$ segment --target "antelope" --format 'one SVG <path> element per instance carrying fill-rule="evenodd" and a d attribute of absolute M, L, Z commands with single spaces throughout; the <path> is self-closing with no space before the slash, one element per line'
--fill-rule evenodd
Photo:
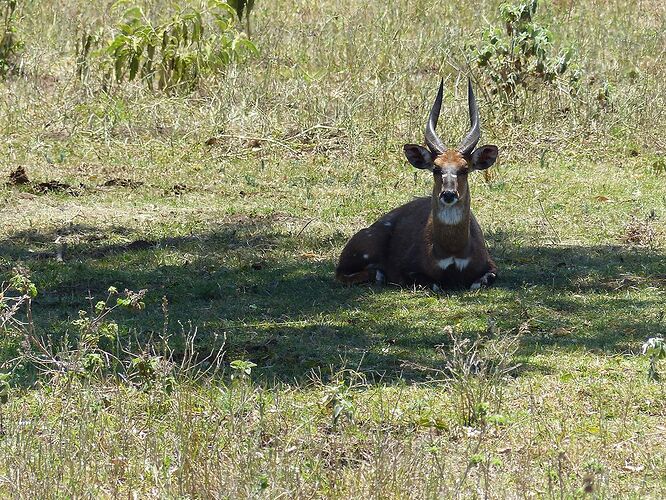
<path fill-rule="evenodd" d="M 361 230 L 350 239 L 342 251 L 336 271 L 336 279 L 347 284 L 367 282 L 388 283 L 404 286 L 426 286 L 434 289 L 463 287 L 475 290 L 492 284 L 497 276 L 497 268 L 488 251 L 481 228 L 471 211 L 468 175 L 471 171 L 488 169 L 497 160 L 498 148 L 492 144 L 475 148 L 480 138 L 479 114 L 470 79 L 468 83 L 468 102 L 471 127 L 457 149 L 447 149 L 435 132 L 441 108 L 443 93 L 443 78 L 425 128 L 425 147 L 414 144 L 404 144 L 404 155 L 414 168 L 432 171 L 432 196 L 417 198 L 387 213 L 370 226 Z"/>

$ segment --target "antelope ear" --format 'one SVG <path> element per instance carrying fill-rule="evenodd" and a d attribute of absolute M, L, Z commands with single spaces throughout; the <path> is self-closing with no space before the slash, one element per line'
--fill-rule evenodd
<path fill-rule="evenodd" d="M 498 150 L 497 146 L 493 145 L 486 145 L 481 147 L 480 147 L 473 152 L 471 157 L 472 163 L 472 168 L 475 170 L 484 170 L 488 168 L 494 164 L 497 158 L 498 154 Z"/>
<path fill-rule="evenodd" d="M 432 163 L 433 159 L 433 155 L 427 148 L 414 144 L 405 144 L 403 148 L 405 156 L 412 166 L 421 169 L 427 169 L 431 170 L 433 167 Z"/>

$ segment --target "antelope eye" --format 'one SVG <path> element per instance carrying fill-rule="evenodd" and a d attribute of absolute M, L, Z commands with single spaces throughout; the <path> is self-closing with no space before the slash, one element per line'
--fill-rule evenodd
<path fill-rule="evenodd" d="M 457 175 L 467 175 L 469 173 L 469 169 L 465 168 L 460 170 L 457 172 Z"/>

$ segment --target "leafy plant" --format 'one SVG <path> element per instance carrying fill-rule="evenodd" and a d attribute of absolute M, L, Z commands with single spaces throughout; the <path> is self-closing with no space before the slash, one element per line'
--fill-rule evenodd
<path fill-rule="evenodd" d="M 9 281 L 9 288 L 12 288 L 27 298 L 32 299 L 36 298 L 38 293 L 35 284 L 30 280 L 30 276 L 26 270 L 18 268 L 14 270 L 15 273 Z"/>
<path fill-rule="evenodd" d="M 117 82 L 130 81 L 141 78 L 151 90 L 155 89 L 170 92 L 183 88 L 190 89 L 202 78 L 223 69 L 231 62 L 241 60 L 257 52 L 255 45 L 236 29 L 236 13 L 227 2 L 220 0 L 210 0 L 203 2 L 188 2 L 182 7 L 178 7 L 175 13 L 167 20 L 155 23 L 137 6 L 127 9 L 116 29 L 116 33 L 104 51 L 112 67 L 108 70 Z M 84 54 L 88 38 L 82 41 Z"/>
<path fill-rule="evenodd" d="M 6 337 L 15 337 L 20 338 L 24 349 L 29 349 L 39 344 L 35 334 L 34 324 L 32 316 L 32 302 L 38 295 L 38 289 L 31 280 L 28 270 L 20 267 L 15 267 L 8 283 L 3 283 L 0 287 L 0 332 Z"/>
<path fill-rule="evenodd" d="M 344 418 L 351 419 L 352 415 L 353 403 L 350 394 L 350 388 L 344 381 L 340 380 L 328 386 L 323 397 L 321 402 L 322 406 L 331 412 L 332 425 L 335 427 L 343 416 Z"/>
<path fill-rule="evenodd" d="M 152 384 L 156 379 L 158 375 L 160 366 L 160 357 L 146 354 L 142 354 L 133 358 L 130 363 L 132 378 L 140 385 L 146 386 Z"/>
<path fill-rule="evenodd" d="M 244 380 L 249 379 L 253 368 L 257 366 L 256 364 L 250 361 L 244 360 L 235 360 L 230 363 L 230 367 L 233 369 L 232 379 L 237 380 L 237 379 Z"/>
<path fill-rule="evenodd" d="M 79 318 L 71 323 L 79 329 L 79 340 L 82 348 L 97 348 L 102 338 L 115 339 L 118 333 L 118 324 L 108 319 L 108 316 L 116 309 L 120 307 L 124 307 L 142 311 L 145 307 L 143 299 L 147 290 L 142 290 L 138 292 L 133 292 L 125 289 L 125 297 L 117 297 L 114 305 L 112 298 L 118 295 L 117 289 L 113 286 L 108 289 L 107 299 L 99 301 L 92 307 L 92 298 L 90 299 L 92 312 L 90 314 L 83 310 L 79 311 Z"/>
<path fill-rule="evenodd" d="M 16 268 L 8 283 L 0 284 L 0 334 L 4 339 L 14 338 L 20 345 L 18 355 L 12 361 L 14 368 L 28 365 L 37 369 L 41 374 L 69 382 L 96 379 L 111 375 L 142 389 L 161 388 L 166 394 L 172 390 L 179 374 L 188 380 L 194 381 L 217 372 L 223 359 L 223 346 L 215 353 L 199 360 L 194 344 L 196 328 L 187 332 L 183 329 L 185 352 L 181 354 L 179 365 L 174 361 L 173 354 L 168 345 L 168 304 L 165 297 L 162 302 L 165 323 L 161 345 L 154 344 L 151 339 L 145 344 L 133 345 L 130 338 L 125 345 L 120 343 L 118 324 L 111 318 L 117 309 L 145 310 L 144 298 L 147 290 L 134 291 L 126 290 L 121 295 L 114 286 L 108 288 L 106 298 L 95 302 L 94 298 L 89 296 L 90 310 L 80 310 L 77 318 L 71 322 L 76 334 L 73 338 L 66 336 L 60 344 L 54 345 L 51 340 L 37 334 L 31 304 L 38 292 L 26 269 Z M 8 393 L 7 378 L 0 373 L 0 407 Z M 235 366 L 247 377 L 255 365 L 249 361 Z"/>
<path fill-rule="evenodd" d="M 650 380 L 659 381 L 661 378 L 657 365 L 660 359 L 666 359 L 666 341 L 661 337 L 654 337 L 649 339 L 642 345 L 642 354 L 650 358 L 649 359 L 650 364 L 648 370 L 648 377 Z"/>
<path fill-rule="evenodd" d="M 326 411 L 330 412 L 332 428 L 336 428 L 342 419 L 352 422 L 354 407 L 353 392 L 355 388 L 366 386 L 365 378 L 362 373 L 352 370 L 345 369 L 338 372 L 333 375 L 333 380 L 324 387 L 324 393 L 320 403 L 321 407 Z"/>
<path fill-rule="evenodd" d="M 0 0 L 0 15 L 2 18 L 0 37 L 0 76 L 5 76 L 11 67 L 12 60 L 23 47 L 23 42 L 17 39 L 15 30 L 17 9 L 18 0 Z"/>
<path fill-rule="evenodd" d="M 500 4 L 499 13 L 505 27 L 490 26 L 482 31 L 480 42 L 469 46 L 470 59 L 492 83 L 489 90 L 506 102 L 515 99 L 519 90 L 528 91 L 537 84 L 551 84 L 568 74 L 569 78 L 566 82 L 571 89 L 575 89 L 581 74 L 575 67 L 575 50 L 569 47 L 556 52 L 552 40 L 552 34 L 548 28 L 534 19 L 538 6 L 538 0 L 529 0 L 515 4 Z"/>
<path fill-rule="evenodd" d="M 8 283 L 0 286 L 0 331 L 4 335 L 10 337 L 14 336 L 20 339 L 20 353 L 17 359 L 17 363 L 27 362 L 44 373 L 89 376 L 110 367 L 110 353 L 102 344 L 103 340 L 116 341 L 118 334 L 118 324 L 111 319 L 111 314 L 118 308 L 141 310 L 145 307 L 143 300 L 146 290 L 135 292 L 125 290 L 124 296 L 119 296 L 116 287 L 109 287 L 106 299 L 93 303 L 93 298 L 89 297 L 90 311 L 80 310 L 78 318 L 71 322 L 77 333 L 77 346 L 72 349 L 67 344 L 67 338 L 59 350 L 54 348 L 50 341 L 47 342 L 37 333 L 33 317 L 32 302 L 38 296 L 38 291 L 27 270 L 16 267 Z"/>

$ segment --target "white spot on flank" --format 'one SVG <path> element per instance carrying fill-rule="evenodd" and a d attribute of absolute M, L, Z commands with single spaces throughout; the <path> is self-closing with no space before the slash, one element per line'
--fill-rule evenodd
<path fill-rule="evenodd" d="M 464 270 L 469 264 L 470 260 L 469 258 L 461 258 L 449 257 L 444 259 L 440 259 L 438 262 L 438 266 L 442 269 L 446 269 L 455 263 L 456 268 L 460 271 Z"/>
<path fill-rule="evenodd" d="M 378 270 L 377 269 L 375 276 L 375 282 L 380 285 L 384 283 L 384 275 L 382 271 Z"/>
<path fill-rule="evenodd" d="M 463 219 L 464 212 L 463 207 L 456 205 L 452 206 L 446 207 L 440 207 L 437 213 L 437 217 L 442 224 L 451 225 L 455 225 L 460 223 Z"/>
<path fill-rule="evenodd" d="M 368 260 L 369 258 L 369 254 L 363 254 L 363 259 Z"/>
<path fill-rule="evenodd" d="M 384 221 L 383 224 L 383 225 L 387 227 L 391 227 L 392 225 L 392 223 L 388 221 Z"/>

